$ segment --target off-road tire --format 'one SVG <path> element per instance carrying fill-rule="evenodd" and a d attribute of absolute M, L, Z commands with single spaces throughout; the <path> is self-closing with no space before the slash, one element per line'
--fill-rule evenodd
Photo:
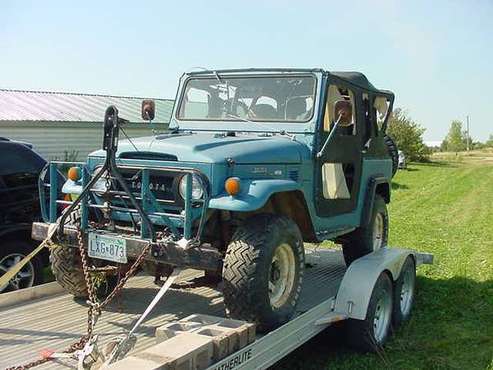
<path fill-rule="evenodd" d="M 51 264 L 51 268 L 57 282 L 70 294 L 77 298 L 88 298 L 88 292 L 82 268 L 79 252 L 77 248 L 63 246 L 59 246 L 52 249 L 50 257 Z M 106 276 L 106 281 L 97 288 L 96 294 L 101 297 L 103 297 L 110 293 L 117 284 L 118 277 L 115 275 Z"/>
<path fill-rule="evenodd" d="M 380 351 L 388 338 L 391 334 L 391 327 L 392 317 L 389 317 L 383 337 L 379 340 L 376 339 L 374 328 L 374 321 L 377 309 L 377 304 L 379 304 L 381 298 L 385 295 L 393 302 L 393 292 L 392 281 L 387 273 L 382 272 L 374 286 L 370 300 L 364 320 L 348 319 L 345 328 L 345 338 L 348 345 L 357 350 L 363 352 L 375 352 Z M 390 302 L 389 312 L 392 312 L 392 302 Z"/>
<path fill-rule="evenodd" d="M 373 240 L 374 226 L 377 214 L 381 213 L 383 220 L 383 228 L 382 247 L 387 245 L 388 238 L 389 222 L 387 207 L 385 201 L 382 196 L 376 194 L 374 199 L 373 208 L 371 213 L 369 222 L 365 225 L 358 228 L 342 238 L 342 246 L 345 263 L 348 267 L 355 260 L 374 251 Z"/>
<path fill-rule="evenodd" d="M 392 176 L 393 178 L 398 169 L 399 159 L 398 149 L 397 146 L 394 141 L 389 135 L 385 134 L 384 137 L 384 141 L 387 147 L 388 153 L 392 160 Z"/>
<path fill-rule="evenodd" d="M 223 266 L 223 287 L 224 301 L 230 317 L 256 323 L 258 331 L 267 331 L 275 328 L 289 321 L 295 312 L 296 305 L 300 294 L 304 269 L 304 249 L 302 237 L 297 224 L 288 217 L 269 214 L 262 214 L 251 217 L 247 220 L 236 230 L 228 247 Z M 288 244 L 294 256 L 294 280 L 290 290 L 284 290 L 286 298 L 279 307 L 272 307 L 269 295 L 269 282 L 272 274 L 271 269 L 273 257 L 277 249 L 282 244 L 286 249 Z"/>
<path fill-rule="evenodd" d="M 88 296 L 86 284 L 84 277 L 83 271 L 81 266 L 80 257 L 76 248 L 62 246 L 58 246 L 51 250 L 50 258 L 51 262 L 51 268 L 57 282 L 69 293 L 75 297 L 80 298 L 84 298 Z"/>
<path fill-rule="evenodd" d="M 414 260 L 411 256 L 408 256 L 403 265 L 399 276 L 395 282 L 394 287 L 393 316 L 392 314 L 393 329 L 397 329 L 401 324 L 409 319 L 411 315 L 413 305 L 414 305 L 416 279 L 416 266 Z M 411 286 L 411 290 L 409 296 L 409 300 L 404 310 L 401 304 L 403 286 L 406 274 L 410 278 Z"/>

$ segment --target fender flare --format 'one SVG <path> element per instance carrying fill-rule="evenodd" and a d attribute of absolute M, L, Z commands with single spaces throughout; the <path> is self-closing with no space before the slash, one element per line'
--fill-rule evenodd
<path fill-rule="evenodd" d="M 241 180 L 240 187 L 240 193 L 235 196 L 230 196 L 224 192 L 209 200 L 208 208 L 242 212 L 254 211 L 263 207 L 271 196 L 276 193 L 297 190 L 301 190 L 301 185 L 295 181 L 280 179 L 265 179 L 263 180 Z"/>
<path fill-rule="evenodd" d="M 366 195 L 365 196 L 363 210 L 361 216 L 361 220 L 360 224 L 365 226 L 368 225 L 373 208 L 374 201 L 378 185 L 383 184 L 388 184 L 390 190 L 390 182 L 387 178 L 382 175 L 377 175 L 370 178 L 368 183 Z M 390 199 L 390 192 L 389 197 Z"/>
<path fill-rule="evenodd" d="M 385 247 L 377 251 L 362 257 L 353 262 L 347 270 L 340 285 L 335 304 L 335 311 L 350 318 L 361 320 L 365 319 L 369 303 L 373 289 L 378 278 L 382 272 L 388 272 L 393 282 L 399 277 L 403 264 L 408 256 L 412 256 L 417 267 L 420 261 L 412 250 L 396 248 L 389 248 Z"/>

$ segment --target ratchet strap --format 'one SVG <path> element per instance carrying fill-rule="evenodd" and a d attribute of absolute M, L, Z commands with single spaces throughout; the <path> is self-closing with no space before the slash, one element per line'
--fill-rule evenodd
<path fill-rule="evenodd" d="M 146 318 L 163 296 L 168 290 L 181 272 L 181 268 L 175 268 L 146 309 L 136 322 L 133 327 L 126 335 L 115 338 L 109 343 L 107 347 L 112 348 L 111 352 L 105 356 L 103 368 L 121 359 L 135 346 L 136 340 L 134 333 L 136 330 Z"/>
<path fill-rule="evenodd" d="M 58 228 L 58 221 L 57 223 L 51 224 L 48 230 L 47 236 L 45 240 L 36 248 L 32 252 L 26 256 L 14 266 L 12 267 L 0 277 L 0 288 L 2 288 L 8 284 L 11 279 L 15 277 L 26 264 L 33 258 L 45 247 L 47 247 L 51 239 L 55 232 Z"/>

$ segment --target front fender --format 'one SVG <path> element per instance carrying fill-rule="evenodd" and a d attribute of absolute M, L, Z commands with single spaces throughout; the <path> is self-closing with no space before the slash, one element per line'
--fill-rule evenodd
<path fill-rule="evenodd" d="M 292 180 L 272 179 L 268 179 L 266 180 L 241 180 L 240 187 L 240 193 L 235 196 L 231 196 L 225 193 L 225 192 L 209 200 L 209 208 L 215 209 L 245 212 L 252 211 L 262 208 L 273 193 L 297 190 L 301 188 L 300 184 Z"/>

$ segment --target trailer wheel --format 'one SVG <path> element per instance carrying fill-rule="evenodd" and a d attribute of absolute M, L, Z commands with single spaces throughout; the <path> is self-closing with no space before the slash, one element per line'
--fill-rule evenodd
<path fill-rule="evenodd" d="M 396 328 L 405 321 L 409 319 L 414 302 L 416 277 L 416 267 L 412 257 L 408 256 L 403 265 L 400 275 L 396 281 L 394 287 L 394 297 L 393 320 L 393 327 Z"/>
<path fill-rule="evenodd" d="M 249 219 L 237 229 L 227 249 L 223 267 L 223 286 L 224 301 L 230 316 L 237 319 L 256 322 L 259 330 L 264 331 L 275 328 L 289 321 L 294 313 L 301 289 L 304 266 L 304 248 L 301 234 L 296 223 L 287 217 L 268 214 L 260 214 Z"/>
<path fill-rule="evenodd" d="M 393 297 L 392 282 L 387 273 L 383 272 L 379 277 L 375 283 L 367 310 L 365 320 L 348 319 L 346 330 L 346 340 L 351 347 L 363 352 L 374 352 L 380 350 L 383 346 L 388 338 L 391 330 L 391 326 L 393 306 Z"/>
<path fill-rule="evenodd" d="M 343 241 L 342 246 L 345 263 L 348 266 L 357 259 L 365 255 L 375 251 L 387 245 L 389 225 L 389 220 L 387 208 L 385 201 L 382 196 L 376 193 L 374 200 L 373 209 L 368 223 L 364 226 L 362 226 L 342 238 Z"/>
<path fill-rule="evenodd" d="M 88 298 L 88 293 L 81 264 L 80 257 L 78 249 L 64 246 L 58 246 L 51 250 L 50 258 L 51 262 L 51 268 L 57 282 L 70 294 L 77 298 Z M 117 284 L 118 277 L 116 275 L 106 276 L 106 281 L 98 286 L 97 293 L 98 296 L 104 296 L 110 293 Z"/>

